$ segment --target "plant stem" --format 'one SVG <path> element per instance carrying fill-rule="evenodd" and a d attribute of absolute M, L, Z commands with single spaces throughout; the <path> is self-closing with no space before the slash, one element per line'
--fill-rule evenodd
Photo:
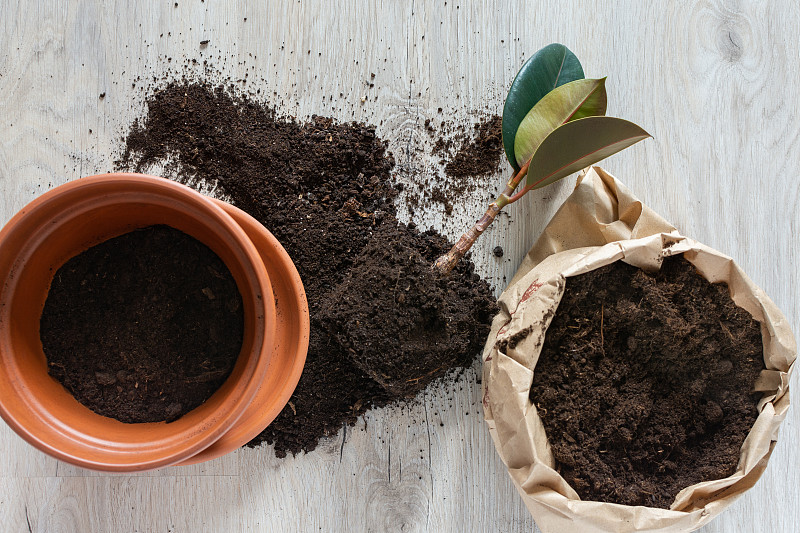
<path fill-rule="evenodd" d="M 528 192 L 532 190 L 543 181 L 551 176 L 545 176 L 538 181 L 531 184 L 528 184 L 515 194 L 508 199 L 508 204 L 514 203 L 521 198 Z M 586 170 L 585 168 L 581 173 L 581 175 L 585 174 Z"/>
<path fill-rule="evenodd" d="M 527 173 L 529 163 L 525 163 L 510 180 L 503 191 L 488 207 L 485 213 L 473 226 L 470 230 L 463 234 L 450 251 L 438 258 L 432 267 L 437 274 L 441 276 L 447 275 L 472 246 L 477 239 L 494 220 L 498 213 L 507 205 L 515 201 L 518 197 L 512 199 L 512 195 L 521 181 Z"/>
<path fill-rule="evenodd" d="M 509 198 L 509 204 L 516 202 L 518 200 L 533 188 L 530 186 L 525 186 L 519 191 L 515 194 Z"/>

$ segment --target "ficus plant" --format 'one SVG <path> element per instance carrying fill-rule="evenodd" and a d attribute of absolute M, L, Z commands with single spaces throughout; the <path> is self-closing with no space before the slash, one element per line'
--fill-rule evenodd
<path fill-rule="evenodd" d="M 563 44 L 550 44 L 537 52 L 522 67 L 512 83 L 505 102 L 502 119 L 502 134 L 505 153 L 515 172 L 500 195 L 490 203 L 485 213 L 457 242 L 449 252 L 438 258 L 433 267 L 441 276 L 449 273 L 504 207 L 519 200 L 529 191 L 546 186 L 651 136 L 636 124 L 619 118 L 605 116 L 607 103 L 605 79 L 585 79 L 582 67 L 577 57 Z"/>

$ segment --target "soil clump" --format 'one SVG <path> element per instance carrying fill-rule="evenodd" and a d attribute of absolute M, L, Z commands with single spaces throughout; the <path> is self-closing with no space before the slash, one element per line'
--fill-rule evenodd
<path fill-rule="evenodd" d="M 379 384 L 393 397 L 413 397 L 445 370 L 455 367 L 468 367 L 485 342 L 494 307 L 492 298 L 486 286 L 481 284 L 470 263 L 460 262 L 454 275 L 438 279 L 431 269 L 431 264 L 451 247 L 446 239 L 431 230 L 422 234 L 398 224 L 385 223 L 378 227 L 342 282 L 331 293 L 322 308 L 321 320 L 341 346 L 348 350 L 355 365 Z M 470 280 L 472 287 L 461 280 Z"/>

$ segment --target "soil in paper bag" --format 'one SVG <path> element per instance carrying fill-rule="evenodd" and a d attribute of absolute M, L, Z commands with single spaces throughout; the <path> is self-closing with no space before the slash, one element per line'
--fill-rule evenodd
<path fill-rule="evenodd" d="M 742 444 L 757 416 L 758 393 L 753 392 L 754 382 L 764 367 L 760 324 L 746 311 L 732 303 L 726 284 L 710 284 L 681 256 L 665 259 L 659 274 L 652 276 L 621 261 L 567 280 L 565 293 L 546 335 L 540 359 L 537 364 L 530 396 L 542 419 L 556 462 L 557 469 L 583 500 L 668 508 L 680 490 L 698 482 L 723 478 L 735 473 Z"/>

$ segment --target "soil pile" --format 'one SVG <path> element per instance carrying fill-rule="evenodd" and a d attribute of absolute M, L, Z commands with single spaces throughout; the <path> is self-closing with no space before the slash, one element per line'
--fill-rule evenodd
<path fill-rule="evenodd" d="M 96 413 L 129 423 L 173 421 L 206 401 L 225 381 L 233 369 L 243 341 L 243 313 L 241 296 L 227 267 L 212 250 L 190 236 L 167 226 L 154 226 L 122 235 L 93 247 L 68 261 L 55 274 L 40 322 L 40 334 L 50 373 L 81 403 Z"/>
<path fill-rule="evenodd" d="M 565 293 L 547 333 L 539 362 L 536 367 L 530 397 L 539 411 L 560 472 L 582 499 L 668 508 L 680 490 L 697 482 L 727 477 L 736 470 L 742 443 L 757 417 L 758 393 L 753 392 L 754 383 L 764 365 L 760 326 L 749 313 L 732 303 L 726 284 L 710 284 L 682 257 L 667 258 L 655 277 L 620 261 L 567 281 Z"/>
<path fill-rule="evenodd" d="M 147 116 L 135 123 L 125 141 L 125 150 L 118 167 L 144 171 L 151 165 L 171 161 L 171 169 L 190 185 L 215 184 L 231 203 L 253 215 L 278 238 L 294 261 L 305 284 L 311 315 L 310 347 L 303 375 L 291 401 L 275 421 L 253 443 L 274 443 L 277 456 L 313 450 L 321 437 L 338 432 L 344 423 L 352 423 L 369 408 L 393 402 L 410 390 L 403 387 L 389 391 L 372 377 L 378 370 L 366 372 L 372 359 L 355 361 L 371 348 L 362 341 L 344 346 L 336 340 L 345 337 L 320 319 L 323 309 L 343 300 L 331 294 L 350 276 L 349 291 L 362 291 L 348 305 L 351 318 L 371 310 L 369 287 L 357 286 L 349 272 L 357 261 L 359 268 L 392 270 L 397 262 L 370 267 L 390 258 L 376 255 L 360 258 L 371 239 L 387 250 L 410 249 L 424 255 L 445 241 L 430 234 L 420 234 L 396 221 L 392 199 L 398 194 L 389 175 L 394 163 L 385 143 L 376 136 L 374 127 L 356 123 L 337 123 L 328 118 L 314 117 L 305 124 L 277 116 L 273 110 L 246 97 L 232 96 L 223 89 L 198 83 L 173 83 L 149 96 Z M 487 284 L 472 274 L 472 265 L 466 260 L 449 279 L 461 301 L 464 316 L 471 315 L 464 327 L 476 332 L 470 339 L 484 335 L 491 301 Z M 464 344 L 466 351 L 455 355 L 434 351 L 418 355 L 440 362 L 436 371 L 427 376 L 418 375 L 413 363 L 396 369 L 404 380 L 431 380 L 444 375 L 453 367 L 468 365 L 480 350 L 482 341 Z M 415 311 L 409 307 L 422 298 L 414 295 L 421 287 L 413 284 L 407 293 L 408 305 L 387 312 L 410 316 L 407 323 L 412 324 Z M 346 326 L 353 339 L 366 339 L 375 332 L 371 324 L 348 322 Z M 428 333 L 445 337 L 443 330 Z"/>

